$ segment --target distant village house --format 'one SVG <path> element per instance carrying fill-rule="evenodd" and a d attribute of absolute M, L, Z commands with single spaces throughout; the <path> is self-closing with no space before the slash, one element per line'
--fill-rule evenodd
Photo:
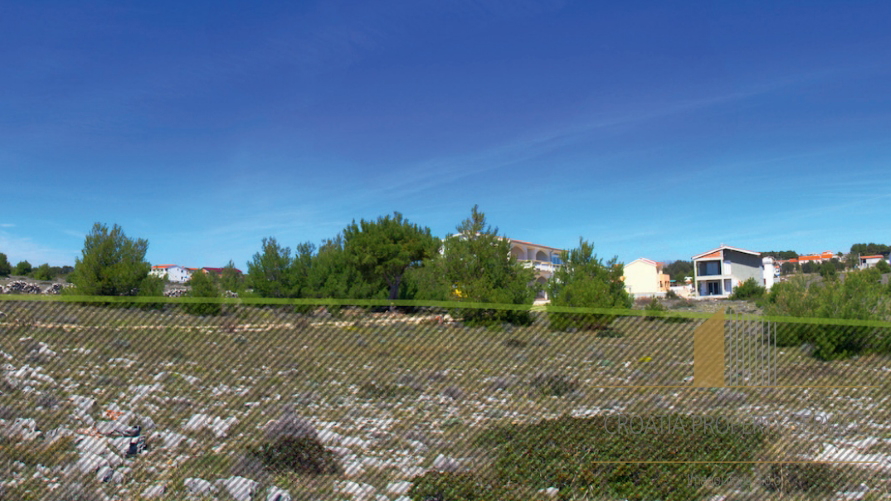
<path fill-rule="evenodd" d="M 695 288 L 697 296 L 703 298 L 725 298 L 731 295 L 734 288 L 751 278 L 768 289 L 772 287 L 775 277 L 776 262 L 770 257 L 761 258 L 761 253 L 723 245 L 716 249 L 694 256 L 693 261 L 695 273 Z"/>
<path fill-rule="evenodd" d="M 671 285 L 670 276 L 663 272 L 664 263 L 659 262 L 644 258 L 639 258 L 624 266 L 624 274 L 623 279 L 626 291 L 634 298 L 647 297 L 664 297 L 670 289 Z"/>
<path fill-rule="evenodd" d="M 205 267 L 203 268 L 189 268 L 174 264 L 154 265 L 149 274 L 160 277 L 173 283 L 184 283 L 188 282 L 194 272 L 212 273 L 218 276 L 221 276 L 224 268 Z M 235 269 L 238 274 L 242 274 L 241 270 Z"/>
<path fill-rule="evenodd" d="M 859 269 L 866 269 L 871 268 L 875 266 L 884 259 L 884 255 L 870 255 L 866 256 L 860 256 L 859 261 Z"/>
<path fill-rule="evenodd" d="M 536 273 L 535 283 L 544 286 L 550 279 L 558 268 L 562 266 L 561 255 L 565 250 L 519 240 L 509 239 L 511 249 L 510 254 L 525 266 L 533 268 Z M 545 302 L 549 300 L 546 291 L 543 290 L 538 293 L 537 302 Z"/>

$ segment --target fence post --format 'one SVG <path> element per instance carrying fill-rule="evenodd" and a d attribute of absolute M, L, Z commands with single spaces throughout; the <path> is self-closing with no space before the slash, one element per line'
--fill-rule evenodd
<path fill-rule="evenodd" d="M 694 387 L 725 387 L 724 372 L 725 368 L 724 337 L 724 310 L 722 309 L 708 319 L 694 331 Z"/>

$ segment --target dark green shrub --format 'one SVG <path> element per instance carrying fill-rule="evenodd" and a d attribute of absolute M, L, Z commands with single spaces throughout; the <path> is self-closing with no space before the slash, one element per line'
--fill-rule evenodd
<path fill-rule="evenodd" d="M 317 440 L 305 438 L 282 438 L 270 443 L 265 443 L 254 447 L 249 453 L 260 460 L 267 469 L 273 473 L 294 472 L 300 474 L 312 474 L 316 475 L 335 474 L 340 473 L 340 468 L 332 452 L 328 450 Z"/>
<path fill-rule="evenodd" d="M 560 331 L 572 329 L 585 330 L 594 330 L 606 328 L 616 316 L 591 313 L 567 313 L 554 311 L 554 307 L 603 308 L 629 308 L 633 305 L 631 297 L 626 291 L 622 280 L 623 266 L 614 258 L 605 263 L 593 253 L 594 245 L 581 238 L 579 247 L 566 252 L 561 257 L 564 264 L 555 273 L 547 287 L 551 301 L 548 307 L 551 328 Z"/>
<path fill-rule="evenodd" d="M 413 500 L 434 501 L 487 501 L 491 500 L 508 501 L 528 501 L 529 497 L 495 481 L 490 480 L 473 473 L 451 473 L 429 472 L 423 476 L 415 478 L 413 487 L 408 494 Z"/>
<path fill-rule="evenodd" d="M 787 464 L 772 464 L 763 475 L 760 482 L 765 489 L 772 492 L 778 492 L 784 494 L 793 494 L 798 492 L 812 494 L 830 494 L 842 489 L 855 472 L 848 471 L 835 465 L 824 463 L 789 463 Z"/>
<path fill-rule="evenodd" d="M 500 328 L 503 323 L 507 323 L 518 326 L 530 326 L 533 322 L 533 318 L 529 311 L 521 310 L 479 309 L 461 308 L 463 309 L 451 309 L 449 312 L 453 318 L 461 318 L 464 325 L 472 327 Z M 496 299 L 491 302 L 498 302 Z"/>
<path fill-rule="evenodd" d="M 543 395 L 550 396 L 556 396 L 560 397 L 569 394 L 578 389 L 579 385 L 578 381 L 559 374 L 549 373 L 539 373 L 530 381 L 530 385 Z"/>
<path fill-rule="evenodd" d="M 819 359 L 831 360 L 869 353 L 889 353 L 891 349 L 891 337 L 888 333 L 889 329 L 872 327 L 819 324 L 819 318 L 852 320 L 891 321 L 891 303 L 884 292 L 879 273 L 874 270 L 848 272 L 843 279 L 814 283 L 800 278 L 776 284 L 766 298 L 765 311 L 768 315 L 781 315 L 816 319 L 814 324 L 779 324 L 777 328 L 777 345 L 782 346 L 795 346 L 805 343 L 812 343 L 816 348 L 813 355 Z"/>
<path fill-rule="evenodd" d="M 528 346 L 528 342 L 519 339 L 511 338 L 503 341 L 504 346 L 511 348 L 524 348 Z"/>
<path fill-rule="evenodd" d="M 341 468 L 335 458 L 334 454 L 323 446 L 311 424 L 292 413 L 292 409 L 286 409 L 285 414 L 266 429 L 264 441 L 248 448 L 246 455 L 248 459 L 242 462 L 249 466 L 251 456 L 257 459 L 269 473 L 276 474 L 288 472 L 317 475 L 336 474 L 341 473 Z"/>
<path fill-rule="evenodd" d="M 708 426 L 698 417 L 671 414 L 663 416 L 635 416 L 641 420 L 649 418 L 648 425 L 628 425 L 629 416 L 609 416 L 594 418 L 563 418 L 526 425 L 516 425 L 494 428 L 483 433 L 478 440 L 479 445 L 494 449 L 495 457 L 490 473 L 429 474 L 415 479 L 410 495 L 415 500 L 459 501 L 485 499 L 520 499 L 519 493 L 528 493 L 549 487 L 558 488 L 560 499 L 575 499 L 580 491 L 588 499 L 625 499 L 639 501 L 684 501 L 709 498 L 713 493 L 691 482 L 690 478 L 728 477 L 732 475 L 747 479 L 755 473 L 751 465 L 717 463 L 721 461 L 756 461 L 773 435 L 767 429 L 755 425 L 734 423 L 722 418 L 714 418 Z M 630 463 L 626 461 L 666 461 L 666 463 Z"/>
<path fill-rule="evenodd" d="M 766 288 L 758 284 L 754 278 L 749 278 L 744 282 L 735 288 L 734 288 L 732 293 L 728 298 L 732 300 L 754 300 L 762 298 L 766 293 Z"/>
<path fill-rule="evenodd" d="M 601 338 L 620 338 L 624 336 L 620 331 L 610 328 L 606 327 L 601 329 L 597 331 L 596 337 Z"/>
<path fill-rule="evenodd" d="M 188 283 L 192 287 L 186 297 L 197 298 L 221 298 L 221 292 L 214 278 L 208 273 L 197 270 L 192 275 Z M 219 315 L 222 311 L 222 304 L 217 302 L 209 302 L 205 303 L 199 302 L 197 303 L 184 303 L 183 308 L 187 313 L 195 315 Z"/>
<path fill-rule="evenodd" d="M 649 321 L 655 320 L 661 313 L 665 311 L 664 307 L 661 303 L 656 297 L 652 297 L 646 304 L 644 308 L 647 315 L 645 318 Z"/>

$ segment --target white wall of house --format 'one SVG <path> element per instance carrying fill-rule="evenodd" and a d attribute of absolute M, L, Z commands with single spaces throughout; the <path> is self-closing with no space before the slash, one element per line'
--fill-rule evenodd
<path fill-rule="evenodd" d="M 186 268 L 178 265 L 174 265 L 164 268 L 156 268 L 150 271 L 150 274 L 156 276 L 160 277 L 174 283 L 183 283 L 188 281 L 191 276 L 191 272 Z"/>
<path fill-rule="evenodd" d="M 772 257 L 765 257 L 762 259 L 763 265 L 763 285 L 766 289 L 770 290 L 774 283 L 777 269 L 775 261 Z"/>
<path fill-rule="evenodd" d="M 765 280 L 764 263 L 759 253 L 727 246 L 723 246 L 717 249 L 693 257 L 694 265 L 696 272 L 696 289 L 699 297 L 726 297 L 732 294 L 733 289 L 750 278 L 754 279 L 756 283 L 763 284 Z"/>
<path fill-rule="evenodd" d="M 188 281 L 191 276 L 191 271 L 184 267 L 180 266 L 175 266 L 168 269 L 168 280 L 171 282 L 183 283 Z"/>
<path fill-rule="evenodd" d="M 643 297 L 664 296 L 669 285 L 664 283 L 660 286 L 660 281 L 664 282 L 667 278 L 662 272 L 661 265 L 651 260 L 639 258 L 624 266 L 624 284 L 626 291 L 634 297 Z"/>
<path fill-rule="evenodd" d="M 860 269 L 865 269 L 873 267 L 880 261 L 884 259 L 880 256 L 867 256 L 860 258 Z"/>

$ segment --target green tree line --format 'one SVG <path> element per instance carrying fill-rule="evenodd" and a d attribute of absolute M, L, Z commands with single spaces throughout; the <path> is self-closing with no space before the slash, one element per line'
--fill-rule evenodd
<path fill-rule="evenodd" d="M 64 278 L 74 270 L 73 266 L 50 266 L 47 262 L 35 268 L 34 268 L 29 261 L 25 260 L 19 262 L 14 266 L 11 265 L 6 254 L 0 252 L 0 277 L 12 276 L 23 276 L 33 278 L 37 280 L 50 281 L 60 277 Z"/>
<path fill-rule="evenodd" d="M 268 298 L 310 298 L 454 301 L 531 305 L 541 288 L 547 289 L 555 306 L 626 307 L 632 304 L 622 285 L 622 266 L 615 258 L 605 264 L 593 254 L 593 245 L 580 238 L 580 247 L 564 254 L 564 266 L 547 285 L 535 282 L 535 272 L 511 255 L 509 241 L 487 222 L 485 214 L 474 205 L 470 215 L 456 227 L 456 233 L 440 238 L 433 236 L 430 229 L 411 222 L 398 212 L 372 220 L 353 221 L 340 233 L 317 246 L 310 242 L 299 243 L 293 250 L 272 237 L 263 238 L 260 249 L 247 264 L 247 273 L 242 277 L 231 260 L 219 275 L 194 273 L 189 283 L 192 297 L 219 297 L 226 290 L 245 296 Z M 148 275 L 152 266 L 144 259 L 149 243 L 144 239 L 126 237 L 120 226 L 96 223 L 86 238 L 82 254 L 77 260 L 70 278 L 75 287 L 64 291 L 69 294 L 159 296 L 163 294 L 164 280 Z M 528 323 L 532 319 L 527 311 L 466 309 L 455 308 L 452 312 L 469 324 Z M 194 314 L 216 314 L 221 311 L 218 304 L 191 304 L 185 308 Z"/>

